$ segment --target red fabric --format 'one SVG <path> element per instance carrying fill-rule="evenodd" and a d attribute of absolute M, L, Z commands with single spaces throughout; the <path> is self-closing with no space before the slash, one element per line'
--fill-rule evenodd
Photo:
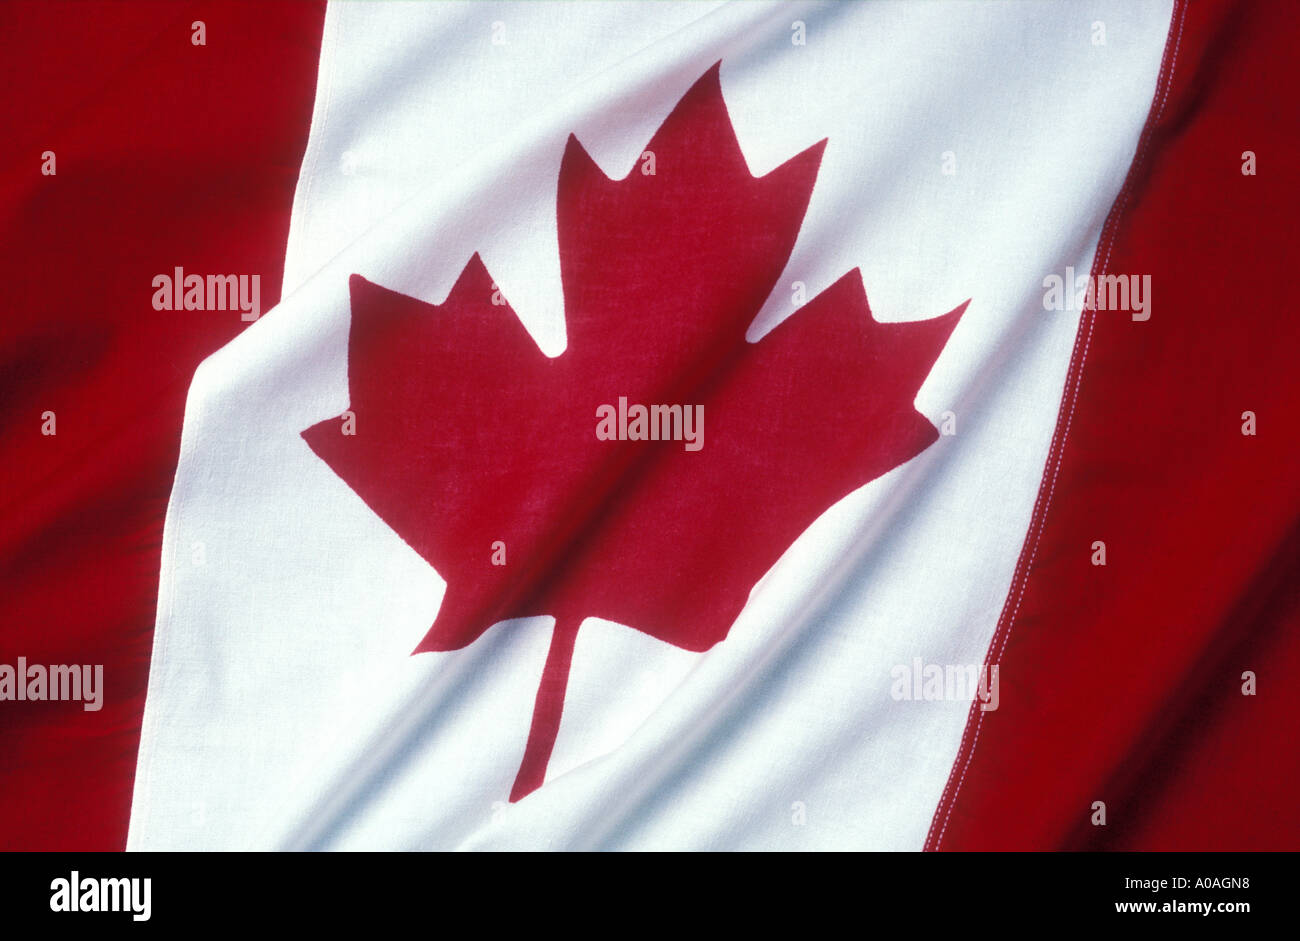
<path fill-rule="evenodd" d="M 0 277 L 6 300 L 0 333 L 0 464 L 3 469 L 0 521 L 0 662 L 104 664 L 104 706 L 87 713 L 78 702 L 4 702 L 0 709 L 0 849 L 118 850 L 124 846 L 152 640 L 164 515 L 176 464 L 185 396 L 196 364 L 246 327 L 238 311 L 154 311 L 152 278 L 177 266 L 202 274 L 260 274 L 263 312 L 278 300 L 292 197 L 310 123 L 324 4 L 160 3 L 41 3 L 0 5 L 0 75 L 5 143 L 0 161 Z M 207 46 L 191 45 L 191 23 L 205 21 Z M 55 151 L 57 176 L 40 174 L 44 151 Z M 57 435 L 43 437 L 41 414 L 55 411 Z"/>
<path fill-rule="evenodd" d="M 1300 385 L 1293 360 L 1300 349 L 1300 324 L 1291 290 L 1300 186 L 1292 164 L 1298 147 L 1294 50 L 1300 6 L 1199 1 L 1176 8 L 1164 67 L 1172 80 L 1158 89 L 1144 142 L 1097 256 L 1103 272 L 1152 275 L 1152 319 L 1138 323 L 1122 312 L 1085 315 L 1037 512 L 989 659 L 1001 664 L 1001 706 L 995 713 L 974 712 L 927 845 L 931 849 L 1235 850 L 1296 848 L 1299 843 L 1300 719 L 1292 689 L 1300 664 L 1300 495 L 1294 462 L 1300 434 Z M 1258 696 L 1242 696 L 1243 670 L 1258 674 Z M 1258 436 L 1241 434 L 1243 411 L 1258 414 Z M 1107 566 L 1091 565 L 1093 541 L 1106 542 Z M 1256 153 L 1258 176 L 1242 175 L 1242 152 Z M 1106 802 L 1107 825 L 1091 825 L 1093 801 Z"/>

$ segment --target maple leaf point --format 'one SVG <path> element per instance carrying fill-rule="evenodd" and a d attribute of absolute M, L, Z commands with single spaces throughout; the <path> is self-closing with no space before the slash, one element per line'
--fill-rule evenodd
<path fill-rule="evenodd" d="M 939 434 L 911 403 L 967 304 L 923 322 L 878 323 L 871 315 L 859 270 L 854 268 L 753 344 L 746 332 L 785 268 L 804 216 L 826 142 L 820 141 L 760 178 L 750 175 L 722 97 L 718 64 L 688 91 L 644 148 L 655 155 L 653 175 L 634 168 L 622 181 L 609 179 L 571 135 L 558 170 L 557 215 L 568 348 L 554 360 L 543 355 L 508 304 L 494 303 L 494 281 L 475 253 L 442 304 L 433 306 L 352 275 L 348 375 L 356 434 L 343 435 L 335 418 L 302 432 L 311 449 L 447 581 L 435 622 L 415 652 L 460 650 L 501 620 L 538 616 L 556 620 L 512 801 L 541 786 L 559 725 L 577 628 L 587 616 L 618 622 L 689 651 L 705 651 L 726 637 L 755 584 L 808 526 L 838 500 L 930 446 Z M 679 440 L 601 440 L 596 420 L 619 401 L 701 408 L 700 448 L 692 451 Z"/>

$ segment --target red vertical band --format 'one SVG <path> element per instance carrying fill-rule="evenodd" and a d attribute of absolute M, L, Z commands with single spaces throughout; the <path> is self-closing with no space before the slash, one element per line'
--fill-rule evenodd
<path fill-rule="evenodd" d="M 1289 690 L 1300 664 L 1300 492 L 1294 472 L 1300 436 L 1300 385 L 1293 360 L 1300 347 L 1300 319 L 1294 314 L 1295 218 L 1300 188 L 1293 166 L 1300 135 L 1295 120 L 1297 80 L 1292 43 L 1300 17 L 1294 4 L 1177 3 L 1160 83 L 1136 161 L 1103 235 L 1094 274 L 1150 276 L 1149 321 L 1118 311 L 1085 312 L 1038 506 L 988 659 L 1001 664 L 1001 708 L 973 715 L 926 845 L 928 849 L 1027 849 L 1220 850 L 1294 847 L 1300 838 L 1300 812 L 1293 797 L 1300 774 L 1300 717 Z M 1105 565 L 1096 564 L 1098 541 L 1105 544 Z"/>
<path fill-rule="evenodd" d="M 125 842 L 154 625 L 164 515 L 177 460 L 185 397 L 196 365 L 247 326 L 237 311 L 156 311 L 151 280 L 157 274 L 259 275 L 263 312 L 279 298 L 292 199 L 310 122 L 325 5 L 209 2 L 57 3 L 6 3 L 0 9 L 0 82 L 4 87 L 0 160 L 0 276 L 5 298 L 0 341 L 0 663 L 103 664 L 103 708 L 87 712 L 80 702 L 5 702 L 0 727 L 0 850 L 118 850 Z"/>

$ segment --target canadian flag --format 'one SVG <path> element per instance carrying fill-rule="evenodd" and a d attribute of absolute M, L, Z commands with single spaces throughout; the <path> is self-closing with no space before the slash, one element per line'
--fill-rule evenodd
<path fill-rule="evenodd" d="M 1296 93 L 1290 5 L 1171 0 L 1052 3 L 558 3 L 8 4 L 0 14 L 0 71 L 14 88 L 0 204 L 8 314 L 1 323 L 4 613 L 0 633 L 0 847 L 12 849 L 1295 849 L 1298 712 L 1287 701 L 1300 656 L 1297 322 L 1285 292 L 1294 258 L 1296 124 L 1277 118 Z"/>

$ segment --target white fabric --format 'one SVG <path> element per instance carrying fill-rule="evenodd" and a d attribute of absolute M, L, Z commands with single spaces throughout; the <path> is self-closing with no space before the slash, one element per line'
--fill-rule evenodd
<path fill-rule="evenodd" d="M 1043 310 L 1044 276 L 1090 268 L 1101 226 L 1130 164 L 1155 85 L 1172 2 L 1073 3 L 858 3 L 820 6 L 710 3 L 330 4 L 326 19 L 315 113 L 294 207 L 282 303 L 200 367 L 193 379 L 166 528 L 154 652 L 129 835 L 129 848 L 920 848 L 958 747 L 970 703 L 894 701 L 893 666 L 982 662 L 1025 534 L 1051 436 L 1079 313 Z M 706 654 L 690 654 L 623 626 L 588 620 L 578 635 L 564 717 L 545 786 L 515 805 L 505 803 L 525 742 L 552 623 L 546 618 L 497 625 L 466 650 L 410 655 L 437 613 L 444 582 L 305 445 L 300 431 L 347 408 L 348 275 L 439 303 L 476 249 L 541 349 L 556 356 L 565 348 L 555 217 L 556 179 L 565 138 L 572 130 L 610 177 L 626 175 L 660 122 L 689 86 L 720 58 L 723 92 L 751 171 L 760 175 L 825 136 L 829 143 L 798 243 L 778 288 L 749 333 L 755 340 L 791 312 L 789 284 L 803 280 L 809 298 L 856 266 L 879 321 L 937 317 L 970 297 L 970 306 L 915 402 L 936 425 L 953 410 L 958 432 L 846 498 L 815 521 L 760 583 L 727 639 Z M 792 43 L 794 20 L 806 24 L 806 46 Z"/>

